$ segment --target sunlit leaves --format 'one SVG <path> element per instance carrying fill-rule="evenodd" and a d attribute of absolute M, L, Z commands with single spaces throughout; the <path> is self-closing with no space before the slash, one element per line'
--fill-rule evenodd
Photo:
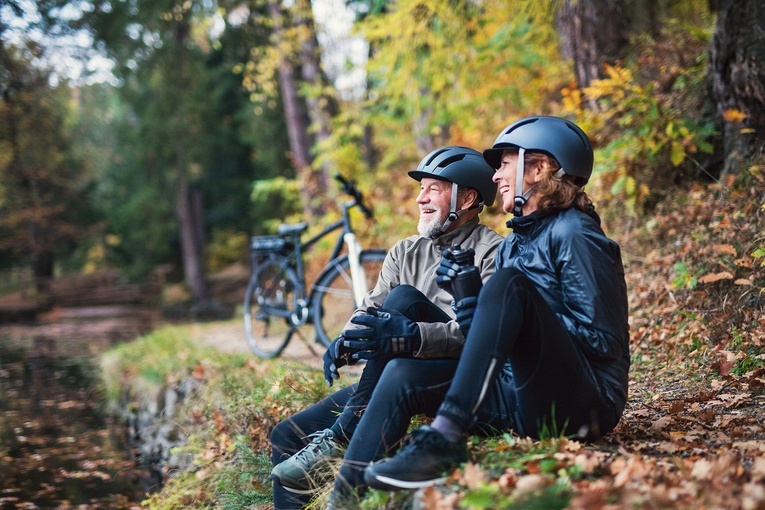
<path fill-rule="evenodd" d="M 367 68 L 378 92 L 376 104 L 381 115 L 405 125 L 419 119 L 424 121 L 420 134 L 440 139 L 450 132 L 458 137 L 470 134 L 462 143 L 476 145 L 483 144 L 486 133 L 498 130 L 525 109 L 538 104 L 560 75 L 563 64 L 557 54 L 557 41 L 550 37 L 552 30 L 549 23 L 543 23 L 539 12 L 525 3 L 511 5 L 502 1 L 476 3 L 466 2 L 403 0 L 392 5 L 388 13 L 370 17 L 360 25 L 360 30 L 374 48 L 374 55 Z"/>

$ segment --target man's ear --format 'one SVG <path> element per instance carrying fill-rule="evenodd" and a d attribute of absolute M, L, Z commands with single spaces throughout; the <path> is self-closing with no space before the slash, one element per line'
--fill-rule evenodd
<path fill-rule="evenodd" d="M 462 196 L 463 202 L 460 208 L 462 210 L 466 210 L 477 205 L 479 201 L 479 197 L 477 191 L 473 189 L 467 189 Z"/>

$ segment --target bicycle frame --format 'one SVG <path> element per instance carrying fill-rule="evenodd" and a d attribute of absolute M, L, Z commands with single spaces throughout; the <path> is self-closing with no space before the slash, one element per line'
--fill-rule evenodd
<path fill-rule="evenodd" d="M 283 259 L 282 265 L 290 265 L 293 256 L 295 260 L 293 265 L 299 280 L 302 284 L 299 295 L 297 309 L 291 310 L 267 309 L 270 314 L 285 317 L 289 317 L 293 325 L 297 327 L 313 320 L 310 313 L 311 304 L 316 292 L 315 282 L 306 296 L 306 280 L 303 256 L 320 240 L 335 231 L 341 229 L 340 233 L 331 252 L 329 260 L 315 280 L 320 281 L 322 276 L 333 268 L 333 263 L 341 255 L 344 244 L 348 246 L 348 254 L 355 300 L 358 305 L 366 292 L 366 279 L 363 268 L 359 262 L 360 246 L 351 227 L 349 210 L 358 204 L 355 200 L 343 203 L 343 217 L 329 225 L 322 230 L 305 241 L 300 241 L 300 235 L 295 233 L 285 235 L 294 237 L 294 247 L 291 254 Z"/>

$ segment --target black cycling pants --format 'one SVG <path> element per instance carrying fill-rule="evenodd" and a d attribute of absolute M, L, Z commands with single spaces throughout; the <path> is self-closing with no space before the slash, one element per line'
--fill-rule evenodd
<path fill-rule="evenodd" d="M 379 458 L 388 450 L 384 445 L 395 446 L 405 434 L 409 420 L 415 412 L 400 420 L 403 425 L 394 428 L 396 432 L 384 433 L 381 429 L 389 430 L 385 420 L 397 410 L 390 410 L 388 405 L 380 406 L 375 410 L 367 407 L 378 386 L 396 386 L 418 373 L 416 367 L 410 374 L 399 376 L 398 362 L 414 361 L 410 354 L 397 357 L 380 357 L 368 360 L 357 384 L 344 388 L 276 425 L 271 434 L 272 458 L 274 466 L 286 459 L 310 442 L 309 434 L 328 428 L 332 429 L 337 438 L 350 440 L 343 466 L 363 466 Z M 418 322 L 446 322 L 450 320 L 449 316 L 424 296 L 420 291 L 409 285 L 400 285 L 390 292 L 383 304 L 384 308 L 397 310 L 407 317 Z M 274 509 L 299 508 L 310 500 L 310 496 L 299 496 L 287 491 L 278 484 L 274 483 Z M 447 386 L 443 386 L 440 397 L 429 406 L 430 416 L 434 414 Z M 371 411 L 374 415 L 366 421 L 368 425 L 362 429 L 359 425 Z M 353 469 L 353 485 L 360 479 L 360 471 Z M 457 360 L 449 360 L 449 380 Z"/>
<path fill-rule="evenodd" d="M 466 339 L 453 382 L 437 414 L 447 416 L 467 431 L 481 421 L 481 414 L 496 412 L 504 413 L 506 408 L 496 408 L 498 402 L 506 402 L 514 408 L 514 428 L 519 434 L 535 438 L 575 434 L 586 439 L 594 439 L 611 430 L 618 422 L 619 414 L 611 403 L 603 397 L 590 363 L 567 330 L 527 276 L 514 269 L 502 269 L 492 276 L 481 291 L 470 331 Z M 500 376 L 505 362 L 509 362 L 513 378 L 512 384 L 505 383 Z"/>

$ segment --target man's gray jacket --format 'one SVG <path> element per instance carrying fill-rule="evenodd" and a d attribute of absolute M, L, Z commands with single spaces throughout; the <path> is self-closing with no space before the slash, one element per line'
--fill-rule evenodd
<path fill-rule="evenodd" d="M 368 307 L 380 307 L 391 290 L 398 285 L 406 284 L 415 287 L 453 319 L 447 323 L 418 323 L 421 335 L 421 347 L 413 356 L 421 358 L 449 357 L 454 358 L 459 357 L 465 338 L 454 318 L 455 314 L 451 308 L 452 296 L 447 292 L 436 285 L 436 271 L 441 261 L 441 250 L 448 246 L 459 245 L 464 249 L 472 248 L 475 252 L 475 264 L 480 270 L 484 283 L 496 270 L 496 254 L 503 237 L 484 225 L 480 225 L 477 217 L 466 224 L 435 239 L 416 235 L 398 241 L 387 254 L 379 277 L 375 287 L 364 298 L 361 306 L 354 312 L 354 316 L 365 312 Z M 361 327 L 348 322 L 345 329 L 354 329 Z"/>

